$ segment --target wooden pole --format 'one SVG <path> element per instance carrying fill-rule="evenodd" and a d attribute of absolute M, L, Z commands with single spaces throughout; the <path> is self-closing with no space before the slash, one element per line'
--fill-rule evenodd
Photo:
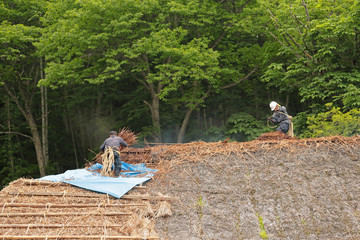
<path fill-rule="evenodd" d="M 105 236 L 97 235 L 99 236 L 89 235 L 81 235 L 77 236 L 71 235 L 62 235 L 64 236 L 59 235 L 51 236 L 47 235 L 31 236 L 23 236 L 17 235 L 19 236 L 14 236 L 8 235 L 10 236 L 4 235 L 0 235 L 0 239 L 99 239 L 97 240 L 102 239 L 102 240 L 109 239 L 118 239 L 125 240 L 123 239 L 134 240 L 146 240 L 161 239 L 158 237 L 151 237 L 131 236 Z"/>
<path fill-rule="evenodd" d="M 26 179 L 22 180 L 22 182 L 24 185 L 43 185 L 50 186 L 48 185 L 55 186 L 59 186 L 72 185 L 67 183 L 61 182 L 55 182 L 40 180 L 31 180 Z M 133 188 L 140 189 L 146 189 L 146 186 L 136 186 Z"/>
<path fill-rule="evenodd" d="M 14 195 L 35 196 L 58 196 L 63 197 L 67 196 L 72 197 L 82 197 L 99 198 L 104 197 L 104 195 L 96 194 L 85 194 L 75 193 L 47 192 L 27 192 L 11 191 L 7 193 L 10 195 Z M 164 201 L 177 201 L 180 199 L 175 197 L 157 196 L 136 195 L 125 195 L 120 198 L 129 200 L 130 199 L 143 200 Z"/>
<path fill-rule="evenodd" d="M 123 207 L 142 206 L 147 206 L 144 204 L 109 204 L 105 203 L 95 204 L 54 204 L 48 203 L 44 204 L 28 203 L 0 203 L 0 207 L 23 207 L 42 208 L 79 208 L 98 207 Z"/>
<path fill-rule="evenodd" d="M 177 201 L 180 199 L 175 197 L 159 196 L 155 196 L 137 195 L 125 195 L 121 197 L 121 199 L 125 199 L 130 200 L 134 199 L 139 200 L 143 200 L 160 201 Z"/>
<path fill-rule="evenodd" d="M 70 212 L 52 213 L 46 212 L 40 213 L 42 212 L 34 213 L 35 212 L 29 213 L 0 213 L 0 217 L 14 217 L 21 216 L 19 217 L 36 216 L 81 216 L 86 215 L 84 216 L 92 215 L 96 215 L 115 216 L 130 215 L 133 213 L 115 212 Z"/>
<path fill-rule="evenodd" d="M 46 224 L 48 225 L 42 224 L 0 224 L 0 228 L 66 228 L 64 227 L 73 228 L 84 228 L 84 226 L 82 225 L 73 225 L 55 224 Z M 113 224 L 109 225 L 103 224 L 105 225 L 86 225 L 86 227 L 92 227 L 111 228 L 119 228 L 125 226 L 123 225 Z"/>
<path fill-rule="evenodd" d="M 107 195 L 99 194 L 88 194 L 76 193 L 58 192 L 23 192 L 15 191 L 11 191 L 7 193 L 10 195 L 14 195 L 33 196 L 55 196 L 66 197 L 64 196 L 71 197 L 84 197 L 97 198 L 101 198 Z"/>

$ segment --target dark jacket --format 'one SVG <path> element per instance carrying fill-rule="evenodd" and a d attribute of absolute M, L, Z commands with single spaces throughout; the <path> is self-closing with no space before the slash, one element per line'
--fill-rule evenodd
<path fill-rule="evenodd" d="M 106 139 L 102 145 L 100 146 L 100 150 L 104 152 L 107 147 L 111 147 L 118 150 L 120 147 L 122 145 L 126 147 L 129 145 L 120 137 L 116 136 L 110 136 L 110 137 Z"/>
<path fill-rule="evenodd" d="M 271 118 L 273 122 L 279 124 L 283 122 L 290 123 L 290 118 L 289 120 L 288 114 L 285 107 L 283 106 L 282 106 L 278 109 L 280 110 L 275 111 Z"/>

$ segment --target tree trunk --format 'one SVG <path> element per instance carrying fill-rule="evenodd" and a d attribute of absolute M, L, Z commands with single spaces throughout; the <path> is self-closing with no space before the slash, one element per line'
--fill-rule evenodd
<path fill-rule="evenodd" d="M 47 105 L 47 91 L 46 87 L 41 86 L 41 101 L 42 121 L 42 147 L 45 164 L 46 166 L 48 163 L 49 158 L 48 155 L 48 124 Z"/>
<path fill-rule="evenodd" d="M 176 121 L 174 125 L 175 135 L 173 139 L 175 142 L 175 138 L 176 140 L 178 135 L 179 135 L 180 129 L 180 124 Z M 178 113 L 179 109 L 178 110 L 178 106 L 179 105 L 175 104 L 173 106 L 173 114 L 175 117 Z"/>
<path fill-rule="evenodd" d="M 209 117 L 209 128 L 213 127 L 213 118 L 211 117 Z"/>
<path fill-rule="evenodd" d="M 285 106 L 287 110 L 289 108 L 289 104 L 290 98 L 289 94 L 286 95 L 286 99 Z"/>
<path fill-rule="evenodd" d="M 79 163 L 77 155 L 76 145 L 75 141 L 75 137 L 73 129 L 73 126 L 70 118 L 68 118 L 70 128 L 72 141 L 73 145 L 74 152 L 76 165 L 77 170 L 79 167 Z"/>
<path fill-rule="evenodd" d="M 9 149 L 8 154 L 9 152 L 9 157 L 11 169 L 11 173 L 14 174 L 15 170 L 13 155 L 12 151 L 11 134 L 9 134 L 8 135 Z M 8 132 L 10 133 L 11 131 L 11 122 L 10 105 L 10 100 L 8 96 L 6 103 L 7 117 L 7 122 Z"/>
<path fill-rule="evenodd" d="M 3 81 L 3 85 L 7 93 L 16 104 L 18 108 L 21 112 L 25 118 L 30 129 L 32 136 L 32 140 L 34 144 L 39 170 L 41 176 L 45 176 L 45 165 L 46 167 L 42 146 L 42 142 L 38 128 L 35 119 L 31 110 L 31 105 L 34 94 L 36 93 L 39 74 L 39 66 L 35 62 L 31 70 L 29 70 L 27 78 L 23 78 L 22 75 L 19 76 L 18 83 L 13 85 L 14 88 L 13 91 L 9 88 L 7 83 Z M 35 70 L 35 74 L 33 76 L 33 70 Z M 26 82 L 25 79 L 29 79 Z"/>
<path fill-rule="evenodd" d="M 197 125 L 198 129 L 201 129 L 202 128 L 201 115 L 201 110 L 199 110 L 201 109 L 197 110 Z"/>
<path fill-rule="evenodd" d="M 43 86 L 40 87 L 41 93 L 41 102 L 42 122 L 42 145 L 43 155 L 45 163 L 45 166 L 47 166 L 49 161 L 48 144 L 48 115 L 47 92 L 47 88 Z M 40 79 L 44 79 L 43 59 L 41 57 L 40 60 Z"/>
<path fill-rule="evenodd" d="M 254 97 L 255 107 L 255 115 L 256 119 L 259 119 L 260 117 L 259 102 L 258 92 L 259 92 L 257 87 L 255 85 L 254 89 L 254 93 L 255 93 Z"/>
<path fill-rule="evenodd" d="M 155 134 L 154 136 L 155 142 L 160 142 L 162 141 L 161 132 L 160 134 L 161 129 L 160 122 L 159 102 L 160 102 L 159 98 L 157 95 L 153 97 L 152 102 L 152 118 L 153 126 L 155 130 Z"/>
<path fill-rule="evenodd" d="M 185 134 L 190 118 L 192 111 L 198 107 L 200 103 L 201 102 L 196 102 L 193 107 L 188 108 L 184 118 L 183 121 L 178 137 L 177 142 L 179 143 L 183 142 Z M 211 92 L 211 88 L 209 88 L 205 94 L 205 95 L 202 96 L 202 100 L 204 100 L 209 96 Z"/>
<path fill-rule="evenodd" d="M 154 83 L 150 82 L 147 81 L 148 77 L 151 72 L 148 57 L 146 53 L 145 52 L 142 56 L 147 66 L 147 67 L 146 71 L 142 71 L 141 73 L 143 77 L 143 79 L 142 80 L 138 79 L 138 81 L 142 83 L 147 89 L 150 93 L 151 99 L 151 104 L 149 103 L 145 100 L 143 100 L 146 105 L 150 108 L 152 120 L 152 124 L 154 129 L 154 133 L 153 136 L 154 142 L 160 143 L 162 140 L 161 131 L 159 106 L 160 100 L 157 94 L 160 92 L 163 86 L 159 81 L 155 87 Z M 171 59 L 171 55 L 167 60 L 167 63 L 170 63 Z"/>
<path fill-rule="evenodd" d="M 207 117 L 206 110 L 206 106 L 203 110 L 203 115 L 204 129 L 206 132 L 208 130 Z"/>
<path fill-rule="evenodd" d="M 193 110 L 192 108 L 190 109 L 188 109 L 186 113 L 183 121 L 180 130 L 177 140 L 177 143 L 182 143 L 184 139 L 185 134 L 190 118 L 191 114 Z"/>
<path fill-rule="evenodd" d="M 152 122 L 154 130 L 154 136 L 153 134 L 154 142 L 160 143 L 162 141 L 160 121 L 160 115 L 159 106 L 160 100 L 154 88 L 153 84 L 149 84 L 149 88 L 151 95 L 151 104 L 150 104 L 144 100 L 144 103 L 149 107 L 151 112 Z"/>
<path fill-rule="evenodd" d="M 46 174 L 45 169 L 46 163 L 45 165 L 45 160 L 43 154 L 42 143 L 38 129 L 34 118 L 29 106 L 25 106 L 26 111 L 26 115 L 25 118 L 26 118 L 32 134 L 32 138 L 34 145 L 37 157 L 37 159 L 39 170 L 41 176 L 45 176 Z"/>
<path fill-rule="evenodd" d="M 86 116 L 89 116 L 89 113 L 85 111 L 85 113 L 84 115 L 82 110 L 83 109 L 78 108 L 77 112 L 78 114 L 77 122 L 75 122 L 72 126 L 73 129 L 75 129 L 75 131 L 79 137 L 79 141 L 78 141 L 80 146 L 79 151 L 79 155 L 80 157 L 85 149 L 87 149 L 88 144 L 87 135 L 88 127 L 86 123 L 88 119 L 87 120 Z M 83 117 L 85 114 L 85 120 Z"/>

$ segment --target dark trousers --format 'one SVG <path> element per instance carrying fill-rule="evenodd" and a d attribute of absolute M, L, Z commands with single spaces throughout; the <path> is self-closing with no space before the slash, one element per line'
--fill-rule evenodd
<path fill-rule="evenodd" d="M 286 134 L 289 130 L 289 123 L 287 122 L 281 122 L 278 128 L 277 127 L 277 131 L 280 131 Z"/>
<path fill-rule="evenodd" d="M 116 151 L 112 152 L 114 153 L 114 161 L 115 169 L 114 167 L 115 172 L 115 176 L 119 176 L 121 169 L 121 161 L 119 153 Z"/>

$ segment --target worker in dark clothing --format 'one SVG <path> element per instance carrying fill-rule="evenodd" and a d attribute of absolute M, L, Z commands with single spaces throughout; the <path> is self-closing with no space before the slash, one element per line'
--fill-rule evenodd
<path fill-rule="evenodd" d="M 270 109 L 273 111 L 275 111 L 273 115 L 272 116 L 268 118 L 268 120 L 276 124 L 279 124 L 279 127 L 275 130 L 280 131 L 286 134 L 289 131 L 290 123 L 291 122 L 288 114 L 285 107 L 283 106 L 281 106 L 277 103 L 273 101 L 270 104 Z"/>
<path fill-rule="evenodd" d="M 128 145 L 121 137 L 118 137 L 116 132 L 111 130 L 109 138 L 108 137 L 100 147 L 100 150 L 103 151 L 108 148 L 112 148 L 114 155 L 115 172 L 115 176 L 118 177 L 120 173 L 121 169 L 121 167 L 120 150 L 121 145 L 125 147 L 129 146 Z"/>

